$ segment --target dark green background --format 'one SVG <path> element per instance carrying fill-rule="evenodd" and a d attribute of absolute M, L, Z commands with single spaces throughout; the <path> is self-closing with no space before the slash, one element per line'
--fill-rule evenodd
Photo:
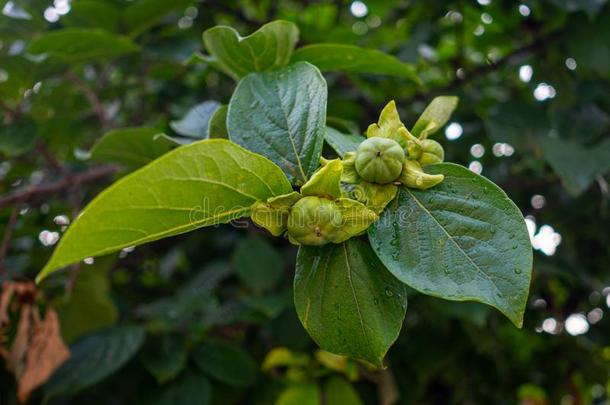
<path fill-rule="evenodd" d="M 350 43 L 385 51 L 415 66 L 422 83 L 419 87 L 406 79 L 372 75 L 325 73 L 329 88 L 328 116 L 348 120 L 363 131 L 390 99 L 395 99 L 408 128 L 436 94 L 458 95 L 461 101 L 451 121 L 461 125 L 464 134 L 450 142 L 441 130 L 435 137 L 445 148 L 447 160 L 466 165 L 479 160 L 483 175 L 498 183 L 537 226 L 550 225 L 562 238 L 553 256 L 536 251 L 531 293 L 522 331 L 496 312 L 479 304 L 448 302 L 410 292 L 406 322 L 386 361 L 400 394 L 399 403 L 536 403 L 606 403 L 609 389 L 610 343 L 606 284 L 610 284 L 610 232 L 608 175 L 610 155 L 610 6 L 600 0 L 525 0 L 519 12 L 519 2 L 505 1 L 367 1 L 368 15 L 358 18 L 350 13 L 350 2 L 337 1 L 83 1 L 52 24 L 42 17 L 52 2 L 35 0 L 0 2 L 7 15 L 0 15 L 0 194 L 51 182 L 96 165 L 81 157 L 107 129 L 130 126 L 149 126 L 175 136 L 168 122 L 181 118 L 193 105 L 209 99 L 227 104 L 235 85 L 233 80 L 201 63 L 185 63 L 194 51 L 201 51 L 201 32 L 220 23 L 236 27 L 244 36 L 270 20 L 285 19 L 295 22 L 301 30 L 300 46 L 320 42 Z M 280 376 L 257 372 L 266 353 L 278 346 L 311 353 L 316 349 L 296 318 L 290 294 L 296 248 L 250 225 L 245 230 L 223 225 L 139 247 L 118 261 L 110 258 L 83 266 L 71 296 L 65 291 L 72 274 L 60 272 L 44 283 L 45 301 L 59 308 L 66 339 L 73 341 L 110 324 L 146 326 L 147 334 L 142 348 L 111 376 L 71 396 L 50 400 L 54 404 L 122 404 L 159 402 L 204 403 L 209 394 L 213 403 L 271 403 L 288 381 Z M 1 279 L 33 279 L 53 250 L 39 242 L 40 231 L 62 232 L 53 218 L 74 213 L 112 180 L 108 178 L 20 204 Z M 29 41 L 61 27 L 97 28 L 131 36 L 141 49 L 123 57 L 97 57 L 84 61 L 40 60 L 27 55 Z M 598 307 L 607 315 L 581 336 L 572 336 L 562 324 L 572 314 L 586 314 Z M 378 377 L 365 372 L 354 385 L 365 403 L 378 403 Z M 11 374 L 0 374 L 1 403 L 15 403 L 15 386 Z M 533 94 L 540 82 L 552 86 L 554 97 L 539 102 Z M 494 156 L 494 144 L 510 144 L 515 152 L 509 156 Z M 530 65 L 534 73 L 528 83 L 518 77 L 521 65 Z M 0 233 L 8 222 L 13 208 L 0 210 Z M 470 151 L 473 144 L 484 146 L 484 156 L 474 159 Z M 134 5 L 128 19 L 120 22 L 115 13 Z M 544 207 L 531 203 L 536 194 L 545 197 Z M 44 390 L 37 391 L 29 402 L 40 403 Z M 328 375 L 310 374 L 315 381 L 324 382 Z M 234 351 L 241 346 L 252 359 Z M 61 168 L 43 155 L 53 155 Z"/>

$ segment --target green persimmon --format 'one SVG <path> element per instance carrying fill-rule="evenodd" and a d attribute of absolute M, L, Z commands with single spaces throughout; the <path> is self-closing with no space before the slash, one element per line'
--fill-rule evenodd
<path fill-rule="evenodd" d="M 443 162 L 444 158 L 444 151 L 441 145 L 436 141 L 429 139 L 425 139 L 421 141 L 421 154 L 418 159 L 419 163 L 423 167 L 433 164 Z"/>
<path fill-rule="evenodd" d="M 400 176 L 405 158 L 405 153 L 401 146 L 395 141 L 389 138 L 375 137 L 371 137 L 362 142 L 357 149 L 355 159 L 355 168 L 358 175 L 367 181 L 379 184 L 387 184 L 393 182 Z"/>
<path fill-rule="evenodd" d="M 334 240 L 343 223 L 342 213 L 339 207 L 332 201 L 322 197 L 312 196 L 307 196 L 296 202 L 291 208 L 287 224 L 287 230 L 290 240 L 298 244 L 319 246 L 326 244 Z"/>

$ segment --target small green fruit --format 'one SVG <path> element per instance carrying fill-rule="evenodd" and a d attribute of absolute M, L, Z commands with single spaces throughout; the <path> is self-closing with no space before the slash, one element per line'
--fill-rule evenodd
<path fill-rule="evenodd" d="M 365 180 L 373 183 L 384 184 L 390 183 L 396 180 L 400 175 L 405 157 L 405 152 L 397 142 L 391 139 L 378 137 L 371 137 L 362 142 L 357 149 L 355 161 L 355 168 L 358 174 Z"/>
<path fill-rule="evenodd" d="M 308 196 L 298 200 L 292 207 L 288 219 L 287 228 L 288 234 L 292 241 L 304 245 L 313 245 L 317 246 L 329 243 L 343 224 L 343 219 L 341 211 L 332 201 L 324 198 L 313 196 Z"/>
<path fill-rule="evenodd" d="M 418 160 L 422 167 L 437 163 L 443 162 L 444 158 L 444 151 L 441 145 L 437 142 L 433 140 L 429 139 L 425 139 L 421 141 L 422 152 L 418 159 Z"/>

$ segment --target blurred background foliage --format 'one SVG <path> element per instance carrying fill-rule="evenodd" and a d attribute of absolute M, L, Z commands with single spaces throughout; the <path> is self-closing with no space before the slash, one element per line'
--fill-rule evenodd
<path fill-rule="evenodd" d="M 498 183 L 518 205 L 525 216 L 535 250 L 534 275 L 524 329 L 518 330 L 499 314 L 478 304 L 446 302 L 412 292 L 403 332 L 387 358 L 388 369 L 379 373 L 317 349 L 295 317 L 291 289 L 295 248 L 244 221 L 195 232 L 124 251 L 118 256 L 90 260 L 52 277 L 42 285 L 36 304 L 57 309 L 64 339 L 70 346 L 72 357 L 42 388 L 30 394 L 29 403 L 72 404 L 172 403 L 177 404 L 315 404 L 321 395 L 328 404 L 390 403 L 608 404 L 610 361 L 610 235 L 608 174 L 610 161 L 610 6 L 603 0 L 402 0 L 348 1 L 38 0 L 1 0 L 0 25 L 0 281 L 30 281 L 42 267 L 67 224 L 87 202 L 127 168 L 141 165 L 170 147 L 161 143 L 142 149 L 117 139 L 90 157 L 91 146 L 108 131 L 133 126 L 138 133 L 162 133 L 185 140 L 204 136 L 209 114 L 230 99 L 235 82 L 190 56 L 202 50 L 201 32 L 217 24 L 232 25 L 244 36 L 272 19 L 295 21 L 301 32 L 299 46 L 321 42 L 354 44 L 391 53 L 417 69 L 420 86 L 404 78 L 359 74 L 325 74 L 329 84 L 328 123 L 345 132 L 364 130 L 389 99 L 396 99 L 403 120 L 409 127 L 431 98 L 442 93 L 460 96 L 457 113 L 439 138 L 449 161 L 458 162 Z M 0 404 L 17 403 L 15 378 L 3 366 L 0 375 Z M 15 318 L 3 329 L 7 345 L 16 336 Z"/>

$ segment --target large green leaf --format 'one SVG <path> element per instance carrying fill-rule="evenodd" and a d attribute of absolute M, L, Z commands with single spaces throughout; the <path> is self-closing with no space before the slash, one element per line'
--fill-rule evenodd
<path fill-rule="evenodd" d="M 289 386 L 281 392 L 274 405 L 318 405 L 321 403 L 320 398 L 320 391 L 317 385 L 313 383 L 298 383 L 289 385 Z"/>
<path fill-rule="evenodd" d="M 139 127 L 125 128 L 111 130 L 102 136 L 93 147 L 91 151 L 91 159 L 96 161 L 105 162 L 112 162 L 119 163 L 131 168 L 137 168 L 145 165 L 173 149 L 175 144 L 161 134 L 159 130 L 153 128 Z"/>
<path fill-rule="evenodd" d="M 397 338 L 403 322 L 407 304 L 406 287 L 390 274 L 376 256 L 368 244 L 358 239 L 351 239 L 341 244 L 329 244 L 321 247 L 301 246 L 298 253 L 294 286 L 295 305 L 300 320 L 311 336 L 323 349 L 336 353 L 367 361 L 377 366 L 381 366 L 385 355 L 390 346 Z"/>
<path fill-rule="evenodd" d="M 331 376 L 326 382 L 324 386 L 324 392 L 328 404 L 357 405 L 362 405 L 363 403 L 354 387 L 347 381 L 343 378 L 336 376 Z"/>
<path fill-rule="evenodd" d="M 220 343 L 210 342 L 196 348 L 192 354 L 193 359 L 196 365 L 205 373 L 211 377 L 229 385 L 237 387 L 246 387 L 251 386 L 255 382 L 258 372 L 258 367 L 256 363 L 247 352 L 240 348 L 226 343 Z"/>
<path fill-rule="evenodd" d="M 213 388 L 207 377 L 193 370 L 189 370 L 175 380 L 157 390 L 151 392 L 149 400 L 144 403 L 154 405 L 208 405 L 211 401 Z"/>
<path fill-rule="evenodd" d="M 78 392 L 101 381 L 119 369 L 131 358 L 136 354 L 144 339 L 145 334 L 144 329 L 138 326 L 120 326 L 95 335 L 91 335 L 79 341 L 74 345 L 70 347 L 71 357 L 52 376 L 45 386 L 45 393 L 48 398 L 59 395 L 70 395 Z"/>
<path fill-rule="evenodd" d="M 71 342 L 84 335 L 114 324 L 118 317 L 118 311 L 110 296 L 110 282 L 108 278 L 108 269 L 113 262 L 115 258 L 106 257 L 98 260 L 90 267 L 79 275 L 69 298 L 57 301 L 54 305 L 58 310 L 60 318 L 62 335 L 66 341 Z"/>
<path fill-rule="evenodd" d="M 476 301 L 491 305 L 501 311 L 516 325 L 521 327 L 529 289 L 532 267 L 532 250 L 526 226 L 521 212 L 499 187 L 490 181 L 461 166 L 453 164 L 440 164 L 426 167 L 431 174 L 445 174 L 445 180 L 434 188 L 423 191 L 405 188 L 401 188 L 396 199 L 386 207 L 379 221 L 373 224 L 369 230 L 369 238 L 376 253 L 392 274 L 408 285 L 426 294 L 457 301 Z"/>
<path fill-rule="evenodd" d="M 188 4 L 192 3 L 192 0 L 174 0 L 170 1 L 164 0 L 142 0 L 131 3 L 123 13 L 123 20 L 124 24 L 129 31 L 129 36 L 135 36 L 143 32 L 160 21 L 164 17 L 171 12 L 180 8 L 184 9 Z"/>
<path fill-rule="evenodd" d="M 439 130 L 447 123 L 458 103 L 458 98 L 454 96 L 438 96 L 433 99 L 416 122 L 411 131 L 414 136 L 418 136 L 423 133 L 427 135 L 431 134 Z"/>
<path fill-rule="evenodd" d="M 87 27 L 104 29 L 110 32 L 117 32 L 120 21 L 121 14 L 118 7 L 110 2 L 87 0 L 80 0 L 72 3 L 70 11 L 67 15 L 62 18 L 62 24 L 71 27 Z"/>
<path fill-rule="evenodd" d="M 44 53 L 51 55 L 70 62 L 85 61 L 94 61 L 100 59 L 111 58 L 134 52 L 138 50 L 138 46 L 132 42 L 127 38 L 115 35 L 102 30 L 88 29 L 69 28 L 50 32 L 33 40 L 29 46 L 28 51 L 35 54 Z"/>
<path fill-rule="evenodd" d="M 561 179 L 564 186 L 572 195 L 577 196 L 587 189 L 591 183 L 595 180 L 596 176 L 604 174 L 610 170 L 610 140 L 605 140 L 590 148 L 586 148 L 574 142 L 567 141 L 560 139 L 544 138 L 541 144 L 544 152 L 544 156 Z"/>
<path fill-rule="evenodd" d="M 177 338 L 170 335 L 162 335 L 152 339 L 148 339 L 142 353 L 141 359 L 145 367 L 157 380 L 161 384 L 173 378 L 185 368 L 187 361 L 187 354 L 184 345 Z"/>
<path fill-rule="evenodd" d="M 284 264 L 283 258 L 279 252 L 274 249 L 272 245 L 265 240 L 259 237 L 250 237 L 242 240 L 235 249 L 232 260 L 237 276 L 248 286 L 256 291 L 263 291 L 271 289 L 280 279 L 282 275 Z"/>
<path fill-rule="evenodd" d="M 252 72 L 258 72 L 276 69 L 287 65 L 299 35 L 298 28 L 293 23 L 286 21 L 276 21 L 266 24 L 249 36 L 241 37 L 235 29 L 227 26 L 216 26 L 204 32 L 203 41 L 206 48 L 212 57 L 208 58 L 209 62 L 237 80 L 242 77 Z"/>
<path fill-rule="evenodd" d="M 197 228 L 226 222 L 249 214 L 251 206 L 254 202 L 290 192 L 292 188 L 279 168 L 263 157 L 250 152 L 226 140 L 217 139 L 201 141 L 178 148 L 118 181 L 95 198 L 85 209 L 70 227 L 61 240 L 51 258 L 37 278 L 41 280 L 52 271 L 91 256 L 103 255 L 126 247 L 133 246 L 190 231 Z"/>
<path fill-rule="evenodd" d="M 299 62 L 279 71 L 251 74 L 240 81 L 230 101 L 227 120 L 229 135 L 231 140 L 253 151 L 269 158 L 284 170 L 292 183 L 304 184 L 318 166 L 324 137 L 327 94 L 326 82 L 317 68 L 305 62 Z"/>
<path fill-rule="evenodd" d="M 340 132 L 335 129 L 331 127 L 326 127 L 325 138 L 326 141 L 340 157 L 344 157 L 345 153 L 356 151 L 361 142 L 365 140 L 363 136 L 355 134 L 347 134 Z"/>
<path fill-rule="evenodd" d="M 343 44 L 325 44 L 316 44 L 303 47 L 295 51 L 292 57 L 292 61 L 306 61 L 316 65 L 321 71 L 341 71 L 359 73 L 368 73 L 388 75 L 408 78 L 415 81 L 419 81 L 413 66 L 402 62 L 395 57 L 380 51 L 372 49 L 367 49 L 356 46 Z"/>

